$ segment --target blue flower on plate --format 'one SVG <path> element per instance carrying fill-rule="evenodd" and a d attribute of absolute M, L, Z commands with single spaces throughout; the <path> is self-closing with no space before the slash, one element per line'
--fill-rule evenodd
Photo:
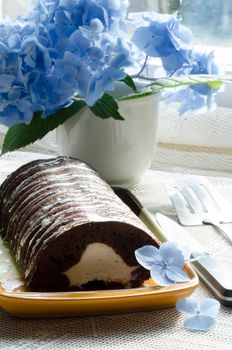
<path fill-rule="evenodd" d="M 184 327 L 191 331 L 201 331 L 206 332 L 212 328 L 215 324 L 215 318 L 219 312 L 220 304 L 216 299 L 210 298 L 205 299 L 199 303 L 198 303 L 191 297 L 185 298 L 176 303 L 176 307 L 178 311 L 192 316 L 184 321 Z"/>
<path fill-rule="evenodd" d="M 140 265 L 141 265 L 146 269 L 150 270 L 151 277 L 158 285 L 163 286 L 168 286 L 180 282 L 185 282 L 189 281 L 189 277 L 183 270 L 185 262 L 185 257 L 182 251 L 175 243 L 171 242 L 166 242 L 161 245 L 159 249 L 155 247 L 150 245 L 140 248 L 135 251 L 135 256 Z"/>

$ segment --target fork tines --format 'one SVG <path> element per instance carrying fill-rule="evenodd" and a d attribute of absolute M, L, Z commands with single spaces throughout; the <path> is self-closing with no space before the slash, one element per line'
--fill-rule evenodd
<path fill-rule="evenodd" d="M 208 181 L 204 177 L 194 176 L 189 177 L 179 178 L 170 180 L 164 184 L 168 193 L 175 208 L 180 221 L 183 225 L 190 226 L 199 225 L 211 218 L 213 218 L 221 222 L 232 222 L 232 207 Z"/>

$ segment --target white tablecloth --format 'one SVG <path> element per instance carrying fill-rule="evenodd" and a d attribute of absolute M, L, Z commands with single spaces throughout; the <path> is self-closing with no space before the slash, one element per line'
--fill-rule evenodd
<path fill-rule="evenodd" d="M 143 350 L 151 349 L 166 350 L 170 349 L 177 350 L 215 349 L 232 350 L 232 312 L 230 308 L 221 307 L 220 313 L 217 319 L 216 327 L 207 333 L 193 333 L 185 330 L 182 325 L 185 316 L 177 312 L 174 308 L 145 312 L 94 317 L 79 317 L 55 319 L 16 319 L 0 309 L 0 350 L 32 350 L 36 349 L 67 350 L 81 349 L 106 350 L 104 349 Z M 175 212 L 163 186 L 165 179 L 185 173 L 194 173 L 206 175 L 209 179 L 228 200 L 232 201 L 232 174 L 228 173 L 193 170 L 177 166 L 169 167 L 155 158 L 153 168 L 146 173 L 141 183 L 132 188 L 150 211 L 154 212 L 159 211 L 176 219 Z M 210 226 L 189 228 L 189 231 L 215 255 L 232 268 L 232 246 Z M 28 153 L 16 152 L 0 158 L 0 174 L 2 179 L 8 174 L 23 163 L 42 156 L 35 153 Z M 213 295 L 201 284 L 198 289 L 194 292 L 194 296 L 199 300 Z M 162 150 L 158 149 L 157 157 L 161 158 Z M 228 227 L 232 229 L 232 225 L 228 223 Z"/>

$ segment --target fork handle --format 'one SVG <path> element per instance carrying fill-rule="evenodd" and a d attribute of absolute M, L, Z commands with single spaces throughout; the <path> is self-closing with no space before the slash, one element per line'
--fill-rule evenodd
<path fill-rule="evenodd" d="M 204 223 L 213 225 L 216 228 L 230 241 L 231 244 L 232 242 L 232 232 L 228 230 L 224 227 L 225 226 L 221 224 L 211 220 L 207 221 L 209 220 L 205 221 L 204 222 Z"/>

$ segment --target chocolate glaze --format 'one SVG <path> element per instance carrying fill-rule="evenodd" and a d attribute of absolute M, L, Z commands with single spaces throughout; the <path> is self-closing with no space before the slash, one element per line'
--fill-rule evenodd
<path fill-rule="evenodd" d="M 49 291 L 55 291 L 70 290 L 69 281 L 63 273 L 79 261 L 86 247 L 92 243 L 104 243 L 113 248 L 129 266 L 137 266 L 130 281 L 131 286 L 138 286 L 149 277 L 148 271 L 139 266 L 134 255 L 135 250 L 144 245 L 158 245 L 147 228 L 116 195 L 113 191 L 91 167 L 81 161 L 67 157 L 58 157 L 53 159 L 32 161 L 17 170 L 7 178 L 0 188 L 0 231 L 3 237 L 9 241 L 18 261 L 24 269 L 27 282 L 34 290 Z M 77 288 L 90 288 L 86 285 Z M 94 284 L 90 283 L 92 289 Z"/>

